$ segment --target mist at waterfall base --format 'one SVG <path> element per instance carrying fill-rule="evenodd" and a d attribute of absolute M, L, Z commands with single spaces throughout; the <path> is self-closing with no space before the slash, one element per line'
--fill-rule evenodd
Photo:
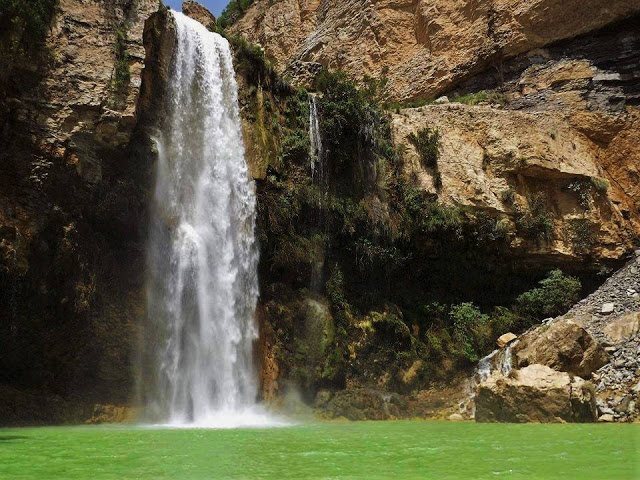
<path fill-rule="evenodd" d="M 225 428 L 273 425 L 277 423 L 257 405 L 258 388 L 253 355 L 253 344 L 258 335 L 255 319 L 258 291 L 257 268 L 259 255 L 254 234 L 256 209 L 255 189 L 245 161 L 235 77 L 229 45 L 225 39 L 180 13 L 172 12 L 177 27 L 177 39 L 167 91 L 166 118 L 156 141 L 158 156 L 148 252 L 148 326 L 143 338 L 150 370 L 140 388 L 146 415 L 151 421 L 174 426 Z"/>

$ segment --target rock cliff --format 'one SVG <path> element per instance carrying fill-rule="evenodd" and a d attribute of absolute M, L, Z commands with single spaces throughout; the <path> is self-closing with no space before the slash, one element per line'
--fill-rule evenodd
<path fill-rule="evenodd" d="M 406 163 L 404 173 L 445 202 L 488 213 L 504 221 L 503 227 L 510 231 L 512 252 L 526 261 L 549 265 L 579 264 L 589 259 L 592 269 L 614 261 L 630 250 L 639 227 L 635 174 L 639 160 L 637 142 L 640 83 L 636 72 L 640 63 L 639 2 L 581 2 L 570 7 L 565 2 L 545 1 L 464 2 L 388 1 L 283 1 L 275 3 L 257 0 L 230 30 L 262 45 L 279 70 L 295 82 L 310 86 L 320 66 L 345 70 L 354 80 L 369 75 L 385 81 L 385 96 L 401 100 L 422 99 L 422 103 L 446 91 L 452 102 L 404 110 L 399 103 L 393 121 L 395 143 L 404 147 Z M 425 167 L 407 136 L 428 128 L 439 131 L 438 168 Z M 527 234 L 517 225 L 533 202 L 548 214 L 552 227 L 544 241 Z M 573 16 L 566 22 L 565 8 L 572 8 Z"/>
<path fill-rule="evenodd" d="M 389 92 L 397 99 L 402 100 L 433 96 L 450 89 L 458 83 L 488 68 L 499 68 L 504 60 L 563 39 L 567 39 L 602 27 L 640 12 L 640 1 L 617 1 L 502 0 L 498 1 L 422 0 L 285 0 L 277 2 L 257 0 L 232 28 L 233 32 L 242 34 L 251 41 L 262 45 L 283 72 L 306 71 L 305 64 L 319 63 L 333 69 L 343 69 L 359 80 L 364 74 L 378 77 L 385 76 L 389 79 Z"/>
<path fill-rule="evenodd" d="M 484 1 L 362 0 L 257 0 L 227 34 L 234 50 L 247 155 L 258 192 L 258 229 L 261 245 L 258 355 L 263 399 L 280 406 L 294 390 L 326 416 L 366 419 L 441 415 L 452 410 L 467 371 L 509 327 L 526 328 L 507 307 L 551 267 L 563 267 L 593 283 L 596 272 L 616 264 L 632 247 L 640 228 L 638 203 L 640 56 L 639 2 Z M 137 332 L 145 317 L 144 254 L 147 202 L 154 162 L 153 129 L 161 120 L 165 86 L 175 38 L 170 18 L 156 0 L 60 0 L 47 19 L 42 42 L 15 50 L 7 45 L 24 43 L 27 23 L 19 23 L 2 34 L 0 89 L 0 287 L 0 410 L 7 423 L 126 419 L 132 396 Z M 622 339 L 606 352 L 615 358 L 595 373 L 601 413 L 629 407 L 634 379 L 628 352 L 637 347 L 637 323 L 617 313 L 606 335 Z M 593 405 L 589 385 L 535 367 L 530 376 L 551 379 L 549 392 L 531 392 L 537 403 L 560 397 L 553 419 L 592 419 Z M 325 155 L 310 151 L 310 96 L 296 85 L 318 88 L 319 123 L 324 133 Z M 317 82 L 322 66 L 345 70 L 358 81 L 365 73 L 382 80 L 382 91 L 367 95 L 339 75 Z M 602 349 L 593 345 L 594 363 L 568 349 L 575 370 L 586 376 L 603 363 Z M 525 363 L 543 363 L 554 368 L 567 363 L 532 343 Z M 601 314 L 570 331 L 582 345 L 585 331 L 600 341 Z M 186 2 L 185 12 L 214 29 L 215 19 L 194 2 Z M 526 377 L 501 382 L 499 395 L 530 386 Z M 583 393 L 577 404 L 565 402 L 575 387 Z M 613 383 L 620 370 L 626 381 L 619 390 Z M 235 36 L 235 32 L 263 46 L 264 51 Z M 390 101 L 411 100 L 424 104 L 418 107 Z M 450 98 L 427 101 L 444 92 Z"/>
<path fill-rule="evenodd" d="M 30 48 L 10 50 L 3 44 L 2 70 L 11 74 L 1 78 L 0 119 L 2 142 L 0 182 L 0 338 L 2 382 L 20 390 L 3 397 L 13 414 L 5 416 L 5 422 L 58 422 L 86 415 L 78 412 L 91 403 L 121 403 L 129 400 L 132 389 L 132 364 L 138 319 L 143 315 L 145 194 L 150 176 L 149 146 L 137 141 L 137 107 L 144 59 L 143 28 L 147 17 L 158 8 L 157 0 L 133 0 L 95 1 L 61 0 L 45 20 L 45 41 Z M 23 32 L 15 30 L 7 41 L 20 45 Z M 41 411 L 34 416 L 31 405 L 42 405 Z M 20 1 L 16 9 L 27 8 Z"/>

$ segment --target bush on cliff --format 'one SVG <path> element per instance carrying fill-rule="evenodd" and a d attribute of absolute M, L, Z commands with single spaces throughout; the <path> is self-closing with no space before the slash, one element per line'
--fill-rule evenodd
<path fill-rule="evenodd" d="M 420 157 L 423 166 L 427 168 L 437 168 L 439 141 L 439 131 L 436 129 L 427 128 L 420 130 L 416 133 L 412 133 L 407 136 L 407 140 L 414 146 Z"/>
<path fill-rule="evenodd" d="M 15 53 L 28 54 L 32 52 L 45 40 L 58 0 L 0 0 L 0 31 L 3 37 L 6 33 L 10 35 L 8 50 Z M 4 37 L 2 41 L 8 41 Z"/>
<path fill-rule="evenodd" d="M 223 28 L 225 28 L 232 25 L 236 22 L 243 16 L 246 11 L 254 2 L 254 0 L 231 0 L 225 8 L 220 16 L 218 20 L 218 25 Z"/>
<path fill-rule="evenodd" d="M 484 314 L 471 303 L 462 303 L 452 307 L 449 313 L 449 317 L 453 327 L 454 338 L 457 342 L 457 346 L 456 350 L 458 354 L 470 362 L 476 362 L 486 347 L 488 337 L 487 332 L 488 323 L 489 319 L 488 315 Z"/>
<path fill-rule="evenodd" d="M 526 237 L 537 242 L 544 241 L 550 241 L 553 235 L 554 228 L 555 224 L 553 215 L 547 208 L 546 196 L 542 193 L 537 193 L 528 198 L 528 208 L 524 209 L 520 207 L 516 208 L 517 213 L 515 221 L 518 230 Z"/>
<path fill-rule="evenodd" d="M 581 289 L 581 282 L 576 278 L 569 276 L 565 276 L 561 270 L 557 269 L 550 272 L 545 279 L 541 280 L 538 287 L 524 293 L 517 298 L 517 304 L 516 309 L 518 313 L 533 323 L 547 317 L 554 317 L 565 313 L 572 305 L 578 301 Z"/>

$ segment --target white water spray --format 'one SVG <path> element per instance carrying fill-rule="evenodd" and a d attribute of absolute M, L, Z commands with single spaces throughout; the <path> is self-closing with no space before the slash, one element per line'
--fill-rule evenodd
<path fill-rule="evenodd" d="M 253 343 L 257 336 L 254 314 L 258 296 L 257 266 L 258 252 L 254 235 L 256 208 L 255 187 L 250 179 L 244 154 L 236 84 L 229 45 L 225 39 L 180 13 L 173 12 L 177 29 L 177 40 L 167 93 L 167 113 L 161 135 L 157 139 L 158 161 L 148 257 L 149 264 L 148 310 L 154 335 L 150 335 L 155 367 L 149 408 L 156 419 L 169 424 L 215 427 L 228 427 L 265 424 L 269 419 L 256 410 L 257 385 L 253 362 Z"/>
<path fill-rule="evenodd" d="M 501 349 L 497 349 L 488 355 L 479 360 L 475 370 L 467 385 L 465 398 L 463 398 L 459 405 L 459 411 L 464 414 L 468 413 L 471 417 L 475 417 L 475 398 L 477 389 L 480 384 L 488 380 L 492 373 L 497 370 L 504 376 L 507 377 L 513 368 L 513 360 L 512 349 L 518 343 L 518 339 Z"/>

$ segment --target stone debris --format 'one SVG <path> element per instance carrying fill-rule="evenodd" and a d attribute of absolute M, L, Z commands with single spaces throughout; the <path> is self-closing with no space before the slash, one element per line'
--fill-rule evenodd
<path fill-rule="evenodd" d="M 602 305 L 601 312 L 603 314 L 609 314 L 613 313 L 615 308 L 615 304 L 613 303 L 606 303 Z"/>
<path fill-rule="evenodd" d="M 592 380 L 595 386 L 600 421 L 614 421 L 621 422 L 638 420 L 640 412 L 638 406 L 640 395 L 640 297 L 640 270 L 638 266 L 640 251 L 636 251 L 636 258 L 606 280 L 600 288 L 574 306 L 564 317 L 578 322 L 595 338 L 603 345 L 611 358 L 610 362 L 598 369 L 593 375 Z"/>

